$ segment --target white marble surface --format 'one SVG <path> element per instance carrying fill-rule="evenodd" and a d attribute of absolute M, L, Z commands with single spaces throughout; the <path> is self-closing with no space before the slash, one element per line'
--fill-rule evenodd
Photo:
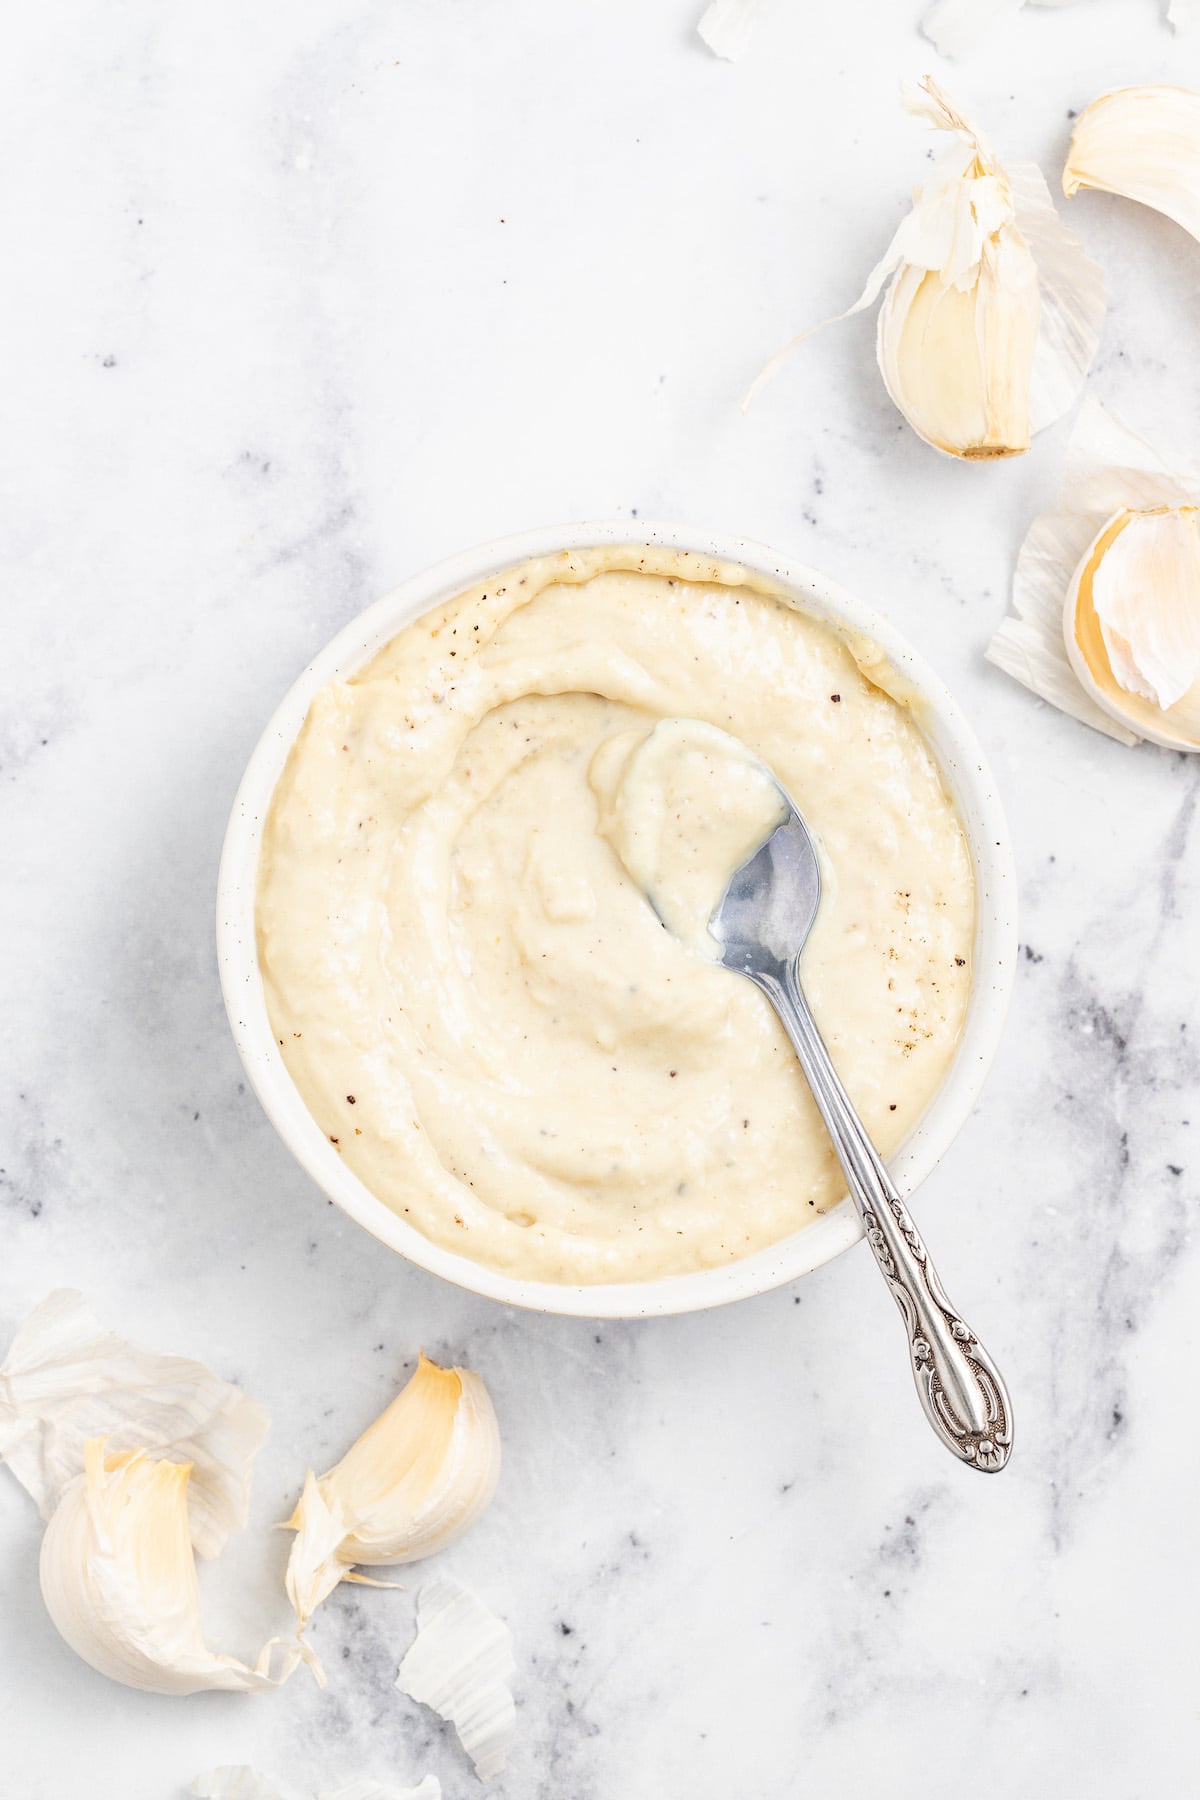
<path fill-rule="evenodd" d="M 1026 520 L 1052 494 L 1064 429 L 1012 466 L 953 466 L 918 443 L 884 397 L 863 319 L 808 344 L 748 420 L 735 402 L 761 360 L 797 327 L 846 305 L 894 226 L 927 144 L 895 103 L 896 79 L 939 66 L 912 24 L 919 0 L 769 6 L 744 62 L 722 66 L 692 36 L 699 0 L 298 0 L 259 6 L 48 0 L 11 16 L 0 70 L 6 138 L 2 785 L 5 1000 L 0 1321 L 7 1330 L 50 1285 L 75 1283 L 132 1335 L 208 1358 L 271 1408 L 251 1532 L 207 1578 L 213 1637 L 242 1652 L 279 1624 L 282 1540 L 268 1536 L 307 1461 L 330 1460 L 391 1393 L 421 1344 L 483 1370 L 503 1416 L 508 1468 L 493 1513 L 446 1561 L 512 1622 L 519 1650 L 520 1745 L 501 1795 L 640 1800 L 661 1796 L 1181 1795 L 1195 1790 L 1196 1344 L 1200 765 L 1162 752 L 1130 753 L 1044 710 L 982 662 Z M 221 832 L 241 766 L 271 706 L 316 646 L 388 585 L 455 548 L 532 523 L 625 512 L 742 531 L 802 555 L 888 611 L 949 680 L 975 717 L 1009 805 L 1023 888 L 1023 954 L 1007 1038 L 984 1100 L 917 1207 L 948 1278 L 1012 1377 L 1020 1444 L 1008 1474 L 988 1483 L 952 1465 L 919 1419 L 891 1306 L 863 1252 L 786 1291 L 708 1317 L 601 1326 L 510 1314 L 409 1269 L 332 1210 L 291 1162 L 243 1086 L 217 992 L 210 914 Z M 414 1592 L 340 1594 L 315 1625 L 331 1687 L 172 1702 L 114 1689 L 71 1657 L 40 1608 L 33 1509 L 7 1479 L 0 1484 L 0 1791 L 16 1800 L 173 1800 L 200 1767 L 253 1759 L 299 1800 L 338 1776 L 438 1773 L 451 1800 L 477 1791 L 451 1741 L 389 1685 L 410 1633 Z M 1008 152 L 1060 166 L 1073 108 L 1123 80 L 1200 81 L 1200 40 L 1173 40 L 1149 0 L 1095 0 L 1014 18 L 948 79 Z M 1157 217 L 1093 195 L 1069 215 L 1110 270 L 1111 312 L 1094 387 L 1142 430 L 1198 444 L 1200 248 Z"/>

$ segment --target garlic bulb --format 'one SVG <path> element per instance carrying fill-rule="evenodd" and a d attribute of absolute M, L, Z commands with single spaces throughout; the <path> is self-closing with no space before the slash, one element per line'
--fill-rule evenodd
<path fill-rule="evenodd" d="M 340 1581 L 365 1579 L 351 1573 L 355 1565 L 395 1566 L 428 1556 L 452 1543 L 482 1515 L 492 1499 L 500 1472 L 500 1435 L 491 1399 L 480 1377 L 468 1370 L 439 1368 L 421 1353 L 415 1373 L 400 1394 L 331 1471 L 318 1481 L 310 1470 L 300 1502 L 287 1526 L 297 1532 L 288 1563 L 287 1589 L 301 1626 Z"/>
<path fill-rule="evenodd" d="M 104 1437 L 113 1451 L 137 1448 L 193 1466 L 187 1490 L 193 1544 L 200 1556 L 215 1557 L 231 1532 L 245 1525 L 251 1465 L 269 1426 L 265 1409 L 197 1361 L 147 1350 L 103 1329 L 77 1291 L 60 1288 L 43 1300 L 20 1328 L 0 1369 L 0 1457 L 35 1500 L 43 1517 L 49 1519 L 67 1486 L 83 1472 L 85 1442 Z"/>
<path fill-rule="evenodd" d="M 204 1639 L 187 1504 L 190 1465 L 151 1458 L 140 1450 L 108 1455 L 102 1439 L 93 1439 L 84 1447 L 84 1472 L 65 1491 L 45 1532 L 40 1559 L 41 1588 L 50 1616 L 65 1641 L 97 1671 L 128 1686 L 164 1694 L 186 1694 L 207 1689 L 258 1691 L 283 1682 L 302 1659 L 315 1668 L 309 1651 L 290 1649 L 278 1678 L 269 1675 L 271 1644 L 266 1645 L 255 1668 L 209 1650 Z"/>
<path fill-rule="evenodd" d="M 1200 240 L 1200 94 L 1172 86 L 1141 86 L 1110 90 L 1088 105 L 1075 125 L 1063 177 L 1063 192 L 1070 198 L 1084 188 L 1097 189 L 1135 200 L 1164 214 Z"/>
<path fill-rule="evenodd" d="M 1014 614 L 1003 622 L 987 651 L 989 660 L 1060 709 L 1129 746 L 1144 738 L 1179 749 L 1200 749 L 1200 466 L 1162 456 L 1093 400 L 1082 407 L 1068 447 L 1059 512 L 1034 520 L 1019 555 L 1013 590 Z"/>
<path fill-rule="evenodd" d="M 1200 750 L 1200 528 L 1196 506 L 1137 512 L 1122 508 L 1099 532 L 1075 570 L 1065 601 L 1063 629 L 1068 658 L 1082 686 L 1105 712 L 1149 740 L 1175 749 Z"/>
<path fill-rule="evenodd" d="M 915 191 L 913 206 L 847 317 L 870 306 L 889 283 L 878 318 L 877 357 L 890 397 L 920 437 L 946 454 L 975 461 L 1024 453 L 1032 436 L 1074 404 L 1099 341 L 1104 311 L 1103 274 L 1057 217 L 1041 173 L 1032 163 L 1002 167 L 980 132 L 927 76 L 918 91 L 904 96 L 910 109 L 953 138 L 930 182 Z M 760 375 L 745 404 L 773 374 L 790 345 Z"/>
<path fill-rule="evenodd" d="M 422 1588 L 418 1601 L 418 1635 L 402 1661 L 395 1686 L 417 1701 L 432 1708 L 452 1723 L 481 1780 L 487 1782 L 504 1767 L 515 1733 L 515 1708 L 509 1684 L 515 1669 L 509 1628 L 472 1594 L 451 1578 L 442 1578 Z"/>

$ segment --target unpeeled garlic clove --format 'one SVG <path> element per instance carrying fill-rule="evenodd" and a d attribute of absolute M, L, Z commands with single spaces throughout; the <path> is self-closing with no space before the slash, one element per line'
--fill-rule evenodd
<path fill-rule="evenodd" d="M 1058 511 L 1035 519 L 1020 549 L 1013 584 L 1013 612 L 1000 625 L 986 653 L 991 662 L 1063 712 L 1131 747 L 1144 738 L 1192 749 L 1198 618 L 1195 597 L 1195 518 L 1200 499 L 1200 463 L 1156 449 L 1090 396 L 1079 409 L 1067 447 Z"/>
<path fill-rule="evenodd" d="M 421 1353 L 416 1371 L 400 1394 L 328 1474 L 318 1480 L 311 1471 L 288 1528 L 296 1531 L 286 1577 L 288 1593 L 301 1626 L 340 1581 L 364 1579 L 352 1573 L 356 1566 L 393 1567 L 434 1554 L 459 1538 L 483 1514 L 493 1497 L 500 1472 L 500 1434 L 490 1395 L 480 1377 L 468 1370 L 440 1368 Z"/>
<path fill-rule="evenodd" d="M 1141 512 L 1123 508 L 1104 524 L 1079 562 L 1065 597 L 1063 627 L 1068 659 L 1083 689 L 1105 713 L 1149 741 L 1177 749 L 1200 751 L 1200 524 L 1196 507 L 1161 507 Z"/>
<path fill-rule="evenodd" d="M 1041 172 L 1032 164 L 1001 165 L 981 133 L 928 77 L 904 98 L 911 109 L 953 139 L 929 183 L 915 191 L 913 206 L 847 317 L 872 305 L 888 283 L 878 322 L 877 357 L 890 396 L 918 435 L 944 453 L 972 461 L 1023 454 L 1034 435 L 1074 404 L 1098 345 L 1104 314 L 1104 278 L 1074 233 L 1060 223 Z M 775 357 L 750 390 L 747 407 L 787 353 Z"/>
<path fill-rule="evenodd" d="M 1030 386 L 1040 318 L 1040 300 L 1036 265 L 1028 245 L 1011 223 L 979 242 L 977 268 L 965 284 L 946 279 L 943 271 L 905 264 L 894 277 L 879 312 L 877 342 L 878 362 L 892 400 L 921 438 L 944 453 L 968 459 L 1003 457 L 1026 452 L 1030 442 Z"/>
<path fill-rule="evenodd" d="M 270 1643 L 253 1668 L 232 1657 L 213 1653 L 204 1641 L 198 1585 L 188 1517 L 189 1464 L 153 1459 L 140 1449 L 107 1456 L 103 1439 L 92 1439 L 84 1446 L 84 1471 L 65 1491 L 46 1529 L 40 1559 L 41 1588 L 50 1616 L 66 1643 L 97 1671 L 129 1687 L 176 1696 L 213 1688 L 249 1692 L 279 1685 L 303 1659 L 322 1680 L 309 1651 L 294 1647 L 287 1652 L 278 1678 L 270 1675 Z"/>
<path fill-rule="evenodd" d="M 1083 188 L 1097 189 L 1137 201 L 1166 215 L 1200 241 L 1200 93 L 1166 85 L 1122 87 L 1102 94 L 1083 111 L 1074 128 L 1062 182 L 1064 193 L 1071 198 Z"/>

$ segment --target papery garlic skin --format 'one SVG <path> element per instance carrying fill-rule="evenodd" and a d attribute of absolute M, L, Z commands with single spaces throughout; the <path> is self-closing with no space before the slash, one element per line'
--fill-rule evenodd
<path fill-rule="evenodd" d="M 286 1577 L 288 1593 L 301 1625 L 342 1579 L 363 1579 L 350 1574 L 356 1566 L 393 1567 L 429 1556 L 453 1543 L 483 1515 L 495 1492 L 501 1465 L 499 1427 L 489 1393 L 480 1377 L 467 1369 L 442 1369 L 420 1353 L 417 1369 L 400 1394 L 331 1471 L 318 1481 L 310 1470 L 301 1499 L 287 1527 L 296 1531 Z"/>
<path fill-rule="evenodd" d="M 1200 240 L 1200 94 L 1174 86 L 1137 86 L 1112 90 L 1098 97 L 1081 114 L 1075 126 L 1061 182 L 1068 198 L 1085 188 L 1100 190 L 1137 201 L 1164 214 Z"/>
<path fill-rule="evenodd" d="M 1122 510 L 1105 524 L 1079 562 L 1066 596 L 1063 628 L 1068 658 L 1083 688 L 1105 712 L 1150 741 L 1177 749 L 1200 750 L 1200 524 L 1196 507 L 1158 508 L 1148 511 Z"/>
<path fill-rule="evenodd" d="M 711 0 L 696 26 L 698 34 L 714 55 L 723 60 L 732 62 L 738 59 L 744 51 L 752 35 L 759 8 L 759 0 Z"/>
<path fill-rule="evenodd" d="M 102 1439 L 85 1445 L 84 1472 L 63 1494 L 44 1536 L 40 1560 L 41 1588 L 49 1614 L 66 1643 L 97 1671 L 122 1684 L 150 1692 L 178 1695 L 213 1689 L 253 1692 L 279 1685 L 309 1653 L 294 1648 L 285 1657 L 281 1674 L 273 1679 L 269 1671 L 271 1645 L 266 1646 L 256 1667 L 210 1651 L 205 1642 L 187 1506 L 190 1465 L 149 1458 L 142 1450 L 108 1455 Z"/>
<path fill-rule="evenodd" d="M 913 205 L 846 318 L 869 307 L 888 283 L 878 320 L 877 358 L 889 395 L 919 436 L 943 453 L 967 460 L 987 460 L 1025 453 L 1032 437 L 1075 403 L 1098 345 L 1104 317 L 1104 275 L 1057 216 L 1041 172 L 1032 164 L 1001 165 L 980 130 L 927 78 L 904 97 L 908 108 L 953 138 L 929 181 L 915 191 Z M 745 397 L 745 410 L 794 346 L 808 331 L 772 359 Z"/>
<path fill-rule="evenodd" d="M 112 1451 L 137 1448 L 193 1467 L 187 1490 L 193 1546 L 201 1556 L 215 1557 L 231 1532 L 245 1525 L 251 1465 L 269 1427 L 265 1409 L 198 1361 L 148 1350 L 102 1328 L 78 1291 L 59 1288 L 46 1297 L 21 1326 L 0 1369 L 0 1456 L 49 1519 L 65 1490 L 84 1470 L 84 1446 L 90 1438 L 104 1438 Z"/>
<path fill-rule="evenodd" d="M 400 1665 L 396 1687 L 452 1723 L 481 1780 L 487 1782 L 504 1767 L 515 1735 L 515 1707 L 509 1685 L 515 1670 L 510 1629 L 461 1584 L 445 1576 L 422 1588 L 418 1601 L 418 1635 Z"/>

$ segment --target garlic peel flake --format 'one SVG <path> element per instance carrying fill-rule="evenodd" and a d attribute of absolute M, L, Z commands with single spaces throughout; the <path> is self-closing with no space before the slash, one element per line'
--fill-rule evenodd
<path fill-rule="evenodd" d="M 1200 240 L 1200 94 L 1173 86 L 1138 86 L 1110 90 L 1093 101 L 1079 117 L 1073 132 L 1062 182 L 1064 193 L 1071 198 L 1083 188 L 1097 189 L 1137 201 L 1162 213 Z"/>
<path fill-rule="evenodd" d="M 496 1490 L 501 1460 L 499 1428 L 487 1388 L 477 1374 L 460 1368 L 442 1369 L 420 1353 L 417 1369 L 402 1391 L 330 1472 L 318 1481 L 310 1470 L 300 1502 L 287 1526 L 296 1531 L 286 1577 L 289 1596 L 302 1626 L 341 1579 L 365 1579 L 350 1573 L 356 1566 L 396 1566 L 426 1557 L 450 1545 L 483 1515 Z"/>
<path fill-rule="evenodd" d="M 100 1673 L 127 1686 L 164 1694 L 185 1694 L 210 1689 L 254 1692 L 281 1684 L 303 1660 L 321 1677 L 310 1652 L 296 1646 L 287 1650 L 278 1676 L 270 1674 L 272 1643 L 265 1646 L 255 1667 L 211 1651 L 205 1642 L 187 1506 L 188 1464 L 151 1458 L 142 1449 L 107 1455 L 103 1439 L 92 1439 L 84 1447 L 84 1473 L 67 1487 L 47 1527 L 41 1550 L 40 1575 L 43 1596 L 53 1622 L 70 1647 Z"/>
<path fill-rule="evenodd" d="M 418 1601 L 418 1635 L 401 1663 L 396 1687 L 450 1721 L 482 1781 L 488 1781 L 504 1767 L 515 1733 L 515 1709 L 509 1683 L 515 1670 L 511 1633 L 473 1594 L 449 1577 L 442 1577 L 422 1588 Z"/>
<path fill-rule="evenodd" d="M 1060 506 L 1078 514 L 1088 514 L 1099 522 L 1126 506 L 1142 510 L 1193 504 L 1200 493 L 1200 463 L 1158 451 L 1093 398 L 1082 406 L 1068 443 L 1061 484 Z"/>
<path fill-rule="evenodd" d="M 84 1471 L 84 1444 L 91 1438 L 106 1438 L 111 1452 L 137 1449 L 193 1466 L 188 1498 L 193 1543 L 200 1556 L 216 1556 L 229 1534 L 245 1525 L 251 1464 L 269 1428 L 265 1409 L 197 1361 L 147 1350 L 103 1329 L 78 1292 L 60 1288 L 43 1300 L 20 1328 L 0 1369 L 0 1457 L 35 1500 L 44 1518 L 50 1518 L 68 1485 Z"/>
<path fill-rule="evenodd" d="M 697 26 L 698 34 L 715 56 L 723 60 L 734 61 L 740 57 L 749 42 L 759 12 L 759 0 L 711 0 Z"/>

